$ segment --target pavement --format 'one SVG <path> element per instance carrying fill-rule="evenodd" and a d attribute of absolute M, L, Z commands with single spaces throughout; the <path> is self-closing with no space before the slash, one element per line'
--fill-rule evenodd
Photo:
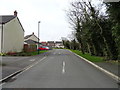
<path fill-rule="evenodd" d="M 19 64 L 22 63 L 19 68 L 23 68 L 22 65 L 24 66 L 24 67 L 29 64 L 29 65 L 32 64 L 31 66 L 27 68 L 21 73 L 2 85 L 3 89 L 4 90 L 4 88 L 118 88 L 118 86 L 117 81 L 112 78 L 103 72 L 94 67 L 82 59 L 81 59 L 72 53 L 67 50 L 59 49 L 55 49 L 57 50 L 52 50 L 42 55 L 36 56 L 36 58 L 34 57 L 26 57 L 19 61 L 22 61 L 23 59 L 23 63 L 21 62 L 19 62 Z M 33 64 L 28 62 L 30 61 L 34 61 L 33 58 L 35 58 L 35 63 Z M 107 67 L 104 63 L 103 65 L 102 63 L 103 67 Z M 112 68 L 112 64 L 110 67 L 109 65 L 108 68 Z M 115 69 L 116 68 L 112 69 L 115 70 Z M 109 70 L 113 71 L 111 69 Z M 17 65 L 16 62 L 15 64 Z M 27 61 L 27 64 L 26 63 Z M 24 63 L 26 64 L 23 64 Z"/>
<path fill-rule="evenodd" d="M 97 64 L 99 66 L 112 73 L 115 74 L 115 75 L 120 77 L 120 65 L 114 64 L 115 63 L 105 62 L 97 62 L 94 64 Z"/>

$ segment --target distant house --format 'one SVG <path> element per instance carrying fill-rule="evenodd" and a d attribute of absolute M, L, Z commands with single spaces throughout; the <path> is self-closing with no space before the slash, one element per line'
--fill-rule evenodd
<path fill-rule="evenodd" d="M 46 42 L 41 42 L 41 45 L 44 46 L 48 46 L 48 43 Z"/>
<path fill-rule="evenodd" d="M 37 48 L 39 43 L 39 45 L 41 45 L 40 42 L 38 43 L 38 37 L 34 34 L 34 31 L 33 33 L 24 37 L 24 44 L 35 45 L 37 45 Z M 40 40 L 40 39 L 39 38 L 39 40 Z"/>
<path fill-rule="evenodd" d="M 55 47 L 58 48 L 64 48 L 63 42 L 61 41 L 56 41 L 55 43 Z"/>
<path fill-rule="evenodd" d="M 55 46 L 55 45 L 54 41 L 48 41 L 47 44 L 48 46 L 54 48 Z"/>
<path fill-rule="evenodd" d="M 14 11 L 14 15 L 1 15 L 0 18 L 0 53 L 15 52 L 21 52 L 23 50 L 24 38 L 24 30 L 20 21 L 18 17 L 17 16 L 17 11 Z"/>

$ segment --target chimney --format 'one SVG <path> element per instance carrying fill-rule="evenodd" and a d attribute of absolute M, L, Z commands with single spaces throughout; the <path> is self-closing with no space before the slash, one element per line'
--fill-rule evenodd
<path fill-rule="evenodd" d="M 17 11 L 15 9 L 14 14 L 14 16 L 17 16 Z"/>
<path fill-rule="evenodd" d="M 32 34 L 34 35 L 34 31 Z"/>

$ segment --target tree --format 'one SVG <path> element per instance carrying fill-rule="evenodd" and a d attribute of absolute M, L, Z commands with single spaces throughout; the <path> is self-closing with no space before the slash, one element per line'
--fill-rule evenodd
<path fill-rule="evenodd" d="M 117 60 L 118 58 L 118 51 L 119 41 L 120 41 L 119 38 L 120 35 L 116 32 L 120 32 L 120 31 L 117 30 L 118 27 L 120 27 L 119 23 L 120 22 L 116 20 L 119 18 L 115 19 L 114 18 L 113 19 L 114 15 L 110 15 L 110 12 L 115 9 L 113 9 L 114 8 L 116 8 L 116 6 L 114 4 L 113 7 L 110 4 L 105 4 L 110 7 L 109 8 L 107 11 L 109 12 L 108 16 L 112 18 L 109 18 L 101 14 L 99 8 L 101 7 L 96 8 L 90 1 L 86 2 L 81 2 L 78 0 L 79 1 L 72 2 L 71 4 L 71 8 L 67 13 L 67 17 L 68 15 L 69 22 L 72 28 L 75 32 L 75 36 L 80 45 L 80 49 L 84 55 L 85 51 L 86 52 L 90 53 L 92 55 L 101 56 L 105 56 L 105 58 L 111 60 L 109 59 Z M 113 24 L 112 25 L 111 20 L 114 22 L 118 23 L 117 24 Z M 119 16 L 120 15 L 116 16 L 119 17 Z M 118 3 L 117 5 L 119 6 Z M 112 8 L 111 10 L 111 6 L 112 7 Z M 73 38 L 73 40 L 72 43 L 74 40 Z M 73 45 L 75 44 L 70 44 Z M 101 4 L 100 6 L 102 6 Z M 116 37 L 117 35 L 118 37 Z M 120 50 L 119 51 L 120 53 Z"/>
<path fill-rule="evenodd" d="M 107 2 L 106 4 L 105 2 L 107 9 L 107 11 L 106 11 L 109 17 L 110 21 L 112 24 L 111 23 L 112 29 L 111 27 L 112 31 L 112 36 L 113 36 L 117 46 L 119 54 L 118 59 L 120 59 L 120 9 L 119 11 L 120 7 L 120 2 Z"/>

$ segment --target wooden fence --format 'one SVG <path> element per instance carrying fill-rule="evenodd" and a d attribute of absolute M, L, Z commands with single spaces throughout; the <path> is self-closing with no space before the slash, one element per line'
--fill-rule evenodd
<path fill-rule="evenodd" d="M 24 52 L 33 52 L 37 51 L 37 45 L 32 45 L 24 44 Z"/>

